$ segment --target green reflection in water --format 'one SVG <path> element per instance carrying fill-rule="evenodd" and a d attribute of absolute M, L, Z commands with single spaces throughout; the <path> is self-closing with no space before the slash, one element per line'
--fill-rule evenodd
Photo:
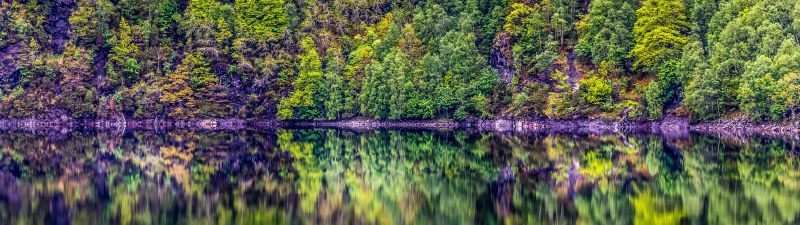
<path fill-rule="evenodd" d="M 672 139 L 651 135 L 526 134 L 518 135 L 474 132 L 378 131 L 359 133 L 345 131 L 315 129 L 299 130 L 216 132 L 130 132 L 118 135 L 94 132 L 76 132 L 65 134 L 42 134 L 18 132 L 0 133 L 0 224 L 797 224 L 800 213 L 800 173 L 797 157 L 789 141 L 763 138 L 719 139 L 697 135 Z"/>

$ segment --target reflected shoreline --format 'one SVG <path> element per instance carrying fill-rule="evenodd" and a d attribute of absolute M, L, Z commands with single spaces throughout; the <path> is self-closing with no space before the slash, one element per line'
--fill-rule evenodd
<path fill-rule="evenodd" d="M 328 128 L 349 130 L 357 132 L 367 132 L 373 130 L 434 130 L 441 131 L 470 130 L 521 133 L 584 133 L 597 134 L 624 133 L 647 133 L 678 137 L 687 135 L 691 132 L 721 136 L 763 136 L 785 138 L 800 140 L 800 122 L 766 123 L 762 124 L 739 121 L 730 121 L 722 120 L 691 124 L 686 118 L 670 116 L 661 120 L 653 121 L 620 121 L 601 119 L 552 120 L 546 119 L 535 120 L 527 119 L 483 119 L 453 120 L 379 120 L 364 118 L 356 118 L 326 121 L 282 121 L 271 119 L 244 119 L 232 118 L 179 120 L 171 119 L 131 119 L 121 118 L 105 120 L 78 120 L 66 117 L 55 119 L 0 119 L 0 130 L 19 131 L 59 131 L 64 132 L 86 130 L 93 130 L 123 132 L 127 130 L 199 130 L 208 131 L 223 130 L 232 131 L 253 129 L 264 130 L 274 130 L 283 128 L 300 129 Z"/>

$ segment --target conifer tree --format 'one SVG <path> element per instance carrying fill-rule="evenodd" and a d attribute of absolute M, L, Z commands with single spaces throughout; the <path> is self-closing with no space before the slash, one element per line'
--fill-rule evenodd
<path fill-rule="evenodd" d="M 320 112 L 319 91 L 323 77 L 323 73 L 321 69 L 321 61 L 317 52 L 313 38 L 307 37 L 302 40 L 301 45 L 305 53 L 299 57 L 301 61 L 298 70 L 298 77 L 292 83 L 293 89 L 289 96 L 281 100 L 278 106 L 278 118 L 283 119 L 311 119 L 318 118 Z"/>

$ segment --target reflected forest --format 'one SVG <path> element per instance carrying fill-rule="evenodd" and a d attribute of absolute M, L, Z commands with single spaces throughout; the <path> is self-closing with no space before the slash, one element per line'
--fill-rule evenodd
<path fill-rule="evenodd" d="M 532 133 L 516 135 L 471 131 L 440 132 L 430 131 L 379 131 L 359 132 L 319 129 L 282 129 L 262 132 L 130 131 L 122 133 L 78 132 L 59 134 L 8 131 L 0 134 L 0 224 L 459 224 L 796 224 L 800 215 L 800 168 L 797 141 L 777 139 L 716 137 L 693 134 L 687 136 L 563 134 Z"/>

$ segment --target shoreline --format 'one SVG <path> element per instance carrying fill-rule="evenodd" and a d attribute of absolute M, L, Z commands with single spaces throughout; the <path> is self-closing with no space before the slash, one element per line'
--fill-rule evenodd
<path fill-rule="evenodd" d="M 230 130 L 296 128 L 330 128 L 363 131 L 382 129 L 398 129 L 445 130 L 468 129 L 484 131 L 511 132 L 535 132 L 539 131 L 562 132 L 609 133 L 630 132 L 669 133 L 696 132 L 713 134 L 717 133 L 749 135 L 758 134 L 800 134 L 800 121 L 776 123 L 757 124 L 744 121 L 721 120 L 691 124 L 686 118 L 678 117 L 666 117 L 662 120 L 652 121 L 617 121 L 597 119 L 557 120 L 515 119 L 498 119 L 484 120 L 480 119 L 456 120 L 379 120 L 364 118 L 355 118 L 325 121 L 282 121 L 271 119 L 243 119 L 233 118 L 181 120 L 171 119 L 132 119 L 76 120 L 65 117 L 54 119 L 0 119 L 0 130 L 38 131 L 49 130 L 59 130 L 63 131 L 78 130 L 172 130 L 177 129 L 200 130 Z"/>

